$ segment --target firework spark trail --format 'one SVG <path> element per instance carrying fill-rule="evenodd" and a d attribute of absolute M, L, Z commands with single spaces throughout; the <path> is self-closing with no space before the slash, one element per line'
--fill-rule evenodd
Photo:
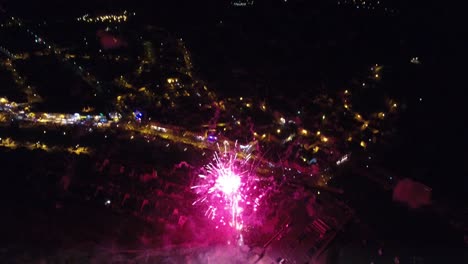
<path fill-rule="evenodd" d="M 216 229 L 220 225 L 229 225 L 237 231 L 242 230 L 244 224 L 242 214 L 247 206 L 256 212 L 259 201 L 262 195 L 255 197 L 253 193 L 257 190 L 256 181 L 256 177 L 253 176 L 250 152 L 252 148 L 248 145 L 238 147 L 237 142 L 231 150 L 229 144 L 226 140 L 221 148 L 218 143 L 218 151 L 213 154 L 213 161 L 203 167 L 202 171 L 199 175 L 199 182 L 192 187 L 200 197 L 192 203 L 195 205 L 205 203 L 208 205 L 204 215 L 216 222 Z"/>

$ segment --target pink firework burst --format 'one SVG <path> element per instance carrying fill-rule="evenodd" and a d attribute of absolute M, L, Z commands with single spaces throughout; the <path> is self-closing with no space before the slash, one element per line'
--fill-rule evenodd
<path fill-rule="evenodd" d="M 203 167 L 199 176 L 199 183 L 191 187 L 193 188 L 199 196 L 192 205 L 203 204 L 207 205 L 205 215 L 216 222 L 216 229 L 221 225 L 229 225 L 239 232 L 244 224 L 242 215 L 245 209 L 251 209 L 255 212 L 258 205 L 259 197 L 252 199 L 253 194 L 252 190 L 258 189 L 255 187 L 256 178 L 252 170 L 252 165 L 250 161 L 251 155 L 251 145 L 237 147 L 237 142 L 232 150 L 228 142 L 224 142 L 222 149 L 218 144 L 219 151 L 214 153 L 213 161 Z"/>

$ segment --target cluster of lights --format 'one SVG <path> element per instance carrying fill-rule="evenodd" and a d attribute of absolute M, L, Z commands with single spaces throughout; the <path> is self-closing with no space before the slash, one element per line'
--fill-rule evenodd
<path fill-rule="evenodd" d="M 16 113 L 16 118 L 20 120 L 47 124 L 47 123 L 64 125 L 71 124 L 91 124 L 100 127 L 107 127 L 113 122 L 102 116 L 95 116 L 75 114 L 70 114 L 26 113 L 24 111 Z M 287 138 L 282 142 L 288 142 L 294 140 L 300 135 L 302 139 L 310 138 L 309 142 L 301 141 L 306 151 L 309 150 L 314 154 L 320 151 L 320 149 L 326 150 L 328 145 L 332 145 L 333 141 L 330 137 L 323 134 L 320 130 L 312 132 L 304 128 L 300 128 L 297 134 L 290 134 L 284 133 L 281 127 L 276 127 L 274 131 L 279 135 L 283 135 Z M 160 133 L 166 138 L 185 143 L 199 146 L 200 138 L 207 138 L 199 135 L 193 135 L 192 139 L 178 137 L 172 134 L 177 130 L 169 131 L 159 125 L 153 126 L 149 133 Z M 361 122 L 360 129 L 362 131 L 369 129 L 372 122 L 363 118 L 361 114 L 352 111 L 351 103 L 345 98 L 346 111 L 352 114 L 357 122 Z M 260 135 L 256 132 L 253 132 L 254 136 L 261 140 L 270 140 L 269 134 L 265 133 Z M 376 141 L 370 138 L 367 140 L 358 140 L 360 146 L 366 149 L 368 142 Z M 282 127 L 286 122 L 285 117 L 279 117 L 279 123 Z M 397 108 L 397 103 L 391 100 L 390 105 L 391 110 Z M 260 102 L 259 107 L 262 111 L 266 110 L 265 102 Z M 118 122 L 121 116 L 110 116 L 112 121 Z M 385 118 L 385 113 L 381 112 L 375 115 L 380 119 Z M 244 102 L 245 106 L 249 108 L 255 103 L 250 100 L 248 104 Z M 342 93 L 347 97 L 351 95 L 348 89 Z M 347 136 L 347 141 L 353 141 L 353 136 Z M 172 79 L 168 79 L 168 83 L 173 83 L 177 81 Z M 322 114 L 320 119 L 326 120 L 327 116 Z M 240 125 L 244 123 L 237 119 L 236 124 Z M 240 98 L 239 101 L 244 101 L 244 98 Z M 375 128 L 370 131 L 376 131 L 378 132 Z M 135 117 L 141 119 L 137 114 Z M 324 147 L 318 143 L 325 144 Z M 191 140 L 197 141 L 194 144 Z M 308 161 L 303 156 L 303 160 Z M 3 99 L 4 103 L 8 100 Z M 319 141 L 311 141 L 317 139 Z M 130 128 L 135 130 L 136 128 Z"/>
<path fill-rule="evenodd" d="M 179 82 L 178 78 L 167 78 L 167 83 L 170 84 L 178 84 Z"/>
<path fill-rule="evenodd" d="M 290 157 L 297 157 L 294 162 L 299 161 L 294 165 L 301 167 L 300 162 L 310 164 L 313 159 L 317 163 L 329 164 L 346 162 L 347 156 L 342 161 L 339 156 L 343 151 L 350 151 L 339 147 L 343 141 L 348 146 L 353 145 L 369 151 L 369 144 L 377 143 L 377 136 L 381 133 L 380 128 L 382 121 L 389 118 L 398 108 L 399 104 L 393 100 L 387 100 L 388 108 L 382 108 L 380 112 L 363 114 L 355 111 L 352 104 L 352 93 L 350 89 L 346 89 L 338 93 L 338 97 L 343 100 L 340 106 L 340 100 L 335 100 L 326 95 L 320 95 L 314 100 L 319 106 L 329 110 L 316 116 L 321 122 L 319 128 L 303 127 L 297 124 L 305 124 L 303 119 L 297 123 L 297 118 L 304 118 L 300 115 L 305 109 L 299 108 L 296 116 L 289 116 L 268 108 L 265 101 L 256 102 L 250 98 L 238 97 L 237 99 L 231 98 L 225 101 L 234 104 L 224 104 L 223 112 L 232 117 L 232 122 L 222 129 L 237 137 L 251 122 L 233 115 L 238 110 L 242 112 L 250 112 L 257 109 L 275 116 L 272 124 L 262 127 L 260 132 L 253 127 L 249 130 L 253 136 L 253 142 L 262 142 L 262 146 L 268 148 L 275 144 L 282 144 L 285 148 L 283 160 L 290 160 Z M 371 78 L 368 83 L 381 80 L 383 65 L 376 64 L 371 67 Z M 346 119 L 355 122 L 353 128 L 345 130 L 334 127 L 342 122 L 337 117 Z M 287 146 L 292 144 L 302 147 L 294 151 Z M 332 131 L 342 131 L 337 134 Z M 317 158 L 324 159 L 317 162 Z M 296 131 L 290 130 L 297 127 Z M 281 166 L 280 163 L 274 166 Z M 295 156 L 292 151 L 296 152 Z"/>
<path fill-rule="evenodd" d="M 18 26 L 22 26 L 22 24 L 21 20 L 12 16 L 8 18 L 5 22 L 5 25 L 4 23 L 0 24 L 0 27 L 5 27 Z"/>
<path fill-rule="evenodd" d="M 194 133 L 187 131 L 182 134 L 180 132 L 182 129 L 178 127 L 163 126 L 155 122 L 151 122 L 147 125 L 143 126 L 139 125 L 133 125 L 133 123 L 122 120 L 122 116 L 116 112 L 109 113 L 109 119 L 103 115 L 93 115 L 74 113 L 76 114 L 56 113 L 46 113 L 30 112 L 28 106 L 20 105 L 14 102 L 10 102 L 7 98 L 0 98 L 0 122 L 8 122 L 13 119 L 34 125 L 44 126 L 48 125 L 61 126 L 74 126 L 79 125 L 87 127 L 90 133 L 94 131 L 93 127 L 100 129 L 100 130 L 110 128 L 112 124 L 117 128 L 130 133 L 137 132 L 150 143 L 148 136 L 153 136 L 153 141 L 156 136 L 164 139 L 179 143 L 193 146 L 202 149 L 213 149 L 214 147 L 208 135 L 201 135 L 198 133 Z M 129 137 L 130 140 L 136 139 L 134 134 Z M 44 129 L 44 134 L 47 132 Z"/>
<path fill-rule="evenodd" d="M 0 138 L 0 147 L 3 147 L 11 149 L 25 148 L 31 150 L 37 150 L 39 149 L 48 152 L 67 152 L 73 154 L 80 155 L 85 154 L 89 154 L 92 152 L 90 148 L 77 145 L 73 147 L 55 146 L 50 146 L 42 142 L 38 141 L 34 142 L 24 141 L 16 141 L 11 138 Z"/>
<path fill-rule="evenodd" d="M 54 45 L 48 44 L 43 37 L 40 36 L 33 31 L 29 29 L 26 29 L 27 33 L 28 33 L 34 38 L 34 42 L 38 44 L 40 44 L 44 46 L 46 50 L 47 50 L 50 52 L 55 51 L 53 52 L 58 53 Z"/>
<path fill-rule="evenodd" d="M 10 58 L 15 58 L 15 54 L 12 53 L 7 49 L 1 46 L 0 47 L 0 51 L 6 55 Z"/>
<path fill-rule="evenodd" d="M 4 66 L 6 70 L 10 72 L 16 85 L 26 94 L 28 102 L 31 103 L 38 102 L 42 101 L 42 99 L 37 92 L 35 88 L 29 85 L 27 85 L 27 81 L 26 77 L 20 75 L 14 66 L 11 60 L 7 58 L 2 65 Z"/>
<path fill-rule="evenodd" d="M 411 58 L 410 62 L 413 64 L 421 64 L 421 62 L 419 58 L 420 57 L 415 57 Z"/>
<path fill-rule="evenodd" d="M 122 14 L 114 15 L 115 14 L 104 15 L 93 17 L 92 17 L 88 14 L 86 14 L 76 19 L 77 21 L 81 21 L 91 23 L 103 22 L 116 23 L 126 22 L 129 18 L 132 15 L 136 15 L 136 13 L 131 13 L 131 14 L 126 11 L 125 10 Z"/>
<path fill-rule="evenodd" d="M 84 81 L 92 87 L 93 87 L 97 90 L 100 91 L 100 84 L 98 80 L 92 75 L 91 75 L 89 71 L 85 71 L 83 67 L 76 64 L 78 63 L 74 62 L 73 61 L 73 65 L 75 68 L 77 73 L 81 76 Z M 26 31 L 34 37 L 35 41 L 35 43 L 41 44 L 50 52 L 61 55 L 61 51 L 56 47 L 56 45 L 49 43 L 48 45 L 45 41 L 44 38 L 35 33 L 32 30 L 28 29 Z M 66 61 L 71 58 L 72 58 L 76 57 L 74 55 L 66 54 L 62 56 L 62 61 Z"/>
<path fill-rule="evenodd" d="M 146 127 L 139 127 L 126 124 L 120 122 L 121 116 L 110 116 L 110 120 L 102 116 L 96 116 L 73 114 L 35 113 L 18 111 L 14 112 L 16 119 L 37 123 L 46 123 L 66 125 L 71 124 L 95 125 L 99 127 L 108 127 L 113 121 L 127 130 L 137 130 L 147 135 L 160 135 L 169 140 L 186 144 L 191 144 L 201 147 L 208 146 L 204 144 L 199 141 L 209 138 L 216 143 L 213 135 L 203 136 L 196 134 L 185 136 L 176 135 L 179 129 L 167 129 L 160 125 L 150 125 Z M 297 130 L 289 133 L 286 124 L 294 123 L 294 118 L 283 115 L 276 117 L 274 123 L 268 128 L 270 133 L 266 131 L 257 133 L 251 129 L 255 140 L 268 141 L 272 138 L 282 137 L 282 143 L 296 141 L 308 151 L 315 154 L 323 150 L 325 154 L 337 140 L 325 126 L 332 123 L 334 116 L 331 112 L 317 116 L 322 119 L 320 128 L 307 128 L 298 126 Z M 352 135 L 343 137 L 348 141 L 352 141 L 354 136 L 361 147 L 366 148 L 371 139 L 364 139 L 355 134 L 361 134 L 364 130 L 376 131 L 374 122 L 353 111 L 351 103 L 348 99 L 351 93 L 348 89 L 344 91 L 345 98 L 343 104 L 345 113 L 350 113 L 359 124 L 357 132 Z M 211 192 L 218 191 L 227 197 L 232 197 L 241 187 L 241 181 L 237 181 L 239 175 L 231 171 L 214 181 Z M 123 15 L 114 15 L 91 18 L 86 14 L 77 21 L 94 22 L 119 22 L 126 21 L 128 15 L 125 11 Z M 264 112 L 275 112 L 264 102 L 256 102 L 248 98 L 241 98 L 241 110 L 259 109 Z M 172 88 L 182 86 L 177 78 L 167 78 L 165 87 Z M 381 79 L 381 66 L 372 67 L 373 78 Z M 184 58 L 188 69 L 191 64 L 188 53 L 184 47 Z M 224 222 L 237 227 L 237 217 L 232 217 Z M 247 121 L 233 119 L 237 127 L 245 127 Z M 170 101 L 173 107 L 172 94 L 164 93 L 162 97 Z M 390 111 L 395 111 L 398 105 L 395 101 L 390 101 Z M 134 88 L 128 81 L 124 80 L 122 75 L 121 82 L 124 86 Z M 384 119 L 386 115 L 385 111 L 374 115 L 379 119 Z M 145 86 L 137 91 L 146 94 L 151 94 Z M 36 41 L 45 45 L 45 41 L 35 34 Z M 219 163 L 214 171 L 218 172 L 223 164 Z M 122 96 L 118 96 L 116 101 L 123 104 Z M 134 113 L 136 119 L 141 120 L 141 115 Z M 304 109 L 299 108 L 296 115 L 300 115 Z M 190 92 L 184 91 L 183 96 L 190 96 Z M 179 96 L 179 91 L 173 91 L 175 96 Z M 300 157 L 306 162 L 311 158 Z M 132 134 L 129 138 L 132 140 L 136 137 Z M 69 60 L 73 56 L 64 56 Z M 78 67 L 81 73 L 83 73 L 82 67 Z M 243 211 L 240 207 L 234 211 Z M 216 209 L 210 212 L 216 215 Z M 84 73 L 83 77 L 90 79 Z M 233 204 L 231 199 L 229 204 Z"/>
<path fill-rule="evenodd" d="M 398 10 L 394 9 L 383 6 L 380 0 L 338 0 L 337 3 L 339 5 L 347 6 L 352 6 L 357 9 L 370 10 L 382 10 L 389 13 L 396 13 L 397 11 Z"/>
<path fill-rule="evenodd" d="M 202 109 L 208 109 L 212 107 L 213 101 L 207 101 L 211 99 L 215 100 L 215 95 L 204 86 L 203 89 L 198 89 L 199 86 L 191 85 L 177 77 L 168 76 L 163 83 L 149 83 L 136 85 L 134 82 L 141 82 L 138 78 L 129 78 L 122 75 L 114 79 L 114 83 L 123 88 L 133 90 L 129 93 L 119 94 L 116 99 L 115 103 L 116 109 L 124 111 L 132 104 L 137 101 L 136 98 L 143 97 L 158 107 L 162 107 L 166 103 L 171 108 L 179 108 L 178 98 L 183 97 L 193 97 L 192 99 L 200 100 L 197 105 Z M 143 41 L 144 51 L 144 55 L 140 57 L 140 62 L 136 70 L 136 76 L 140 76 L 145 69 L 145 65 L 152 65 L 155 63 L 154 44 L 150 41 Z M 177 39 L 177 46 L 179 53 L 183 55 L 183 65 L 177 66 L 175 70 L 191 78 L 191 71 L 192 67 L 190 55 L 184 44 L 182 39 Z M 161 50 L 165 44 L 161 41 Z M 177 65 L 181 60 L 177 57 Z M 197 80 L 193 80 L 192 84 L 197 83 Z M 132 105 L 132 107 L 140 107 L 137 105 Z"/>
<path fill-rule="evenodd" d="M 85 125 L 90 124 L 99 127 L 109 127 L 112 122 L 102 114 L 98 115 L 84 115 L 77 113 L 72 114 L 60 113 L 47 113 L 24 111 L 29 108 L 28 106 L 20 105 L 14 102 L 10 102 L 7 98 L 0 98 L 0 111 L 6 113 L 12 114 L 15 119 L 21 121 L 44 124 L 69 125 L 74 125 L 81 124 Z M 110 113 L 109 115 L 114 121 L 118 121 L 121 117 L 121 115 L 117 113 Z"/>
<path fill-rule="evenodd" d="M 383 66 L 381 65 L 376 64 L 372 67 L 371 68 L 371 74 L 372 74 L 371 78 L 373 78 L 375 80 L 380 80 L 382 77 L 382 72 Z"/>
<path fill-rule="evenodd" d="M 249 160 L 254 157 L 244 151 L 251 149 L 252 145 L 240 146 L 239 150 L 227 150 L 226 146 L 233 143 L 225 141 L 224 148 L 215 154 L 213 162 L 205 166 L 205 172 L 199 175 L 200 183 L 192 187 L 200 196 L 194 203 L 204 203 L 207 207 L 206 215 L 216 221 L 216 228 L 220 225 L 229 225 L 237 231 L 242 230 L 244 224 L 242 214 L 246 208 L 251 207 L 255 212 L 262 196 L 253 194 L 257 188 L 253 180 L 252 170 L 249 166 Z M 203 136 L 197 133 L 192 133 L 176 127 L 171 128 L 153 122 L 146 126 L 139 126 L 127 121 L 123 122 L 121 114 L 114 112 L 109 114 L 110 120 L 102 115 L 65 114 L 53 113 L 36 113 L 20 110 L 14 102 L 10 103 L 6 98 L 0 98 L 0 110 L 13 114 L 16 119 L 36 124 L 71 125 L 86 125 L 91 127 L 95 126 L 104 129 L 113 124 L 122 130 L 132 132 L 126 138 L 133 141 L 141 135 L 149 142 L 150 137 L 156 135 L 173 142 L 192 145 L 204 149 L 212 149 L 219 138 L 213 134 L 207 134 Z M 335 113 L 318 114 L 317 119 L 321 119 L 319 128 L 297 126 L 297 130 L 289 133 L 286 124 L 294 124 L 294 118 L 281 114 L 266 131 L 258 132 L 251 130 L 255 140 L 267 142 L 270 138 L 281 137 L 282 144 L 289 142 L 299 143 L 307 151 L 313 154 L 321 152 L 327 153 L 337 140 L 325 126 L 332 123 Z M 352 131 L 343 138 L 349 142 L 354 141 L 364 149 L 373 139 L 361 137 L 363 131 L 371 130 L 373 134 L 377 134 L 376 123 L 372 118 L 384 119 L 389 115 L 385 112 L 380 112 L 371 117 L 362 115 L 354 111 L 350 99 L 351 94 L 350 90 L 345 90 L 343 104 L 344 112 L 353 118 L 358 124 L 356 131 Z M 241 97 L 241 110 L 259 109 L 263 112 L 275 112 L 264 101 L 256 102 L 248 98 Z M 124 16 L 103 16 L 92 19 L 86 14 L 77 21 L 94 22 L 125 22 L 128 17 Z M 58 148 L 52 148 L 40 143 L 25 143 L 19 144 L 9 139 L 4 142 L 0 140 L 0 145 L 14 147 L 21 145 L 49 150 Z M 120 82 L 122 86 L 133 89 L 141 93 L 154 95 L 145 87 L 137 89 L 121 76 Z M 89 153 L 89 149 L 82 147 L 59 148 L 75 154 Z M 168 78 L 163 86 L 171 88 L 184 86 L 175 78 Z M 380 80 L 382 66 L 376 65 L 371 68 L 373 79 Z M 317 160 L 314 154 L 313 158 L 300 156 L 301 160 L 309 165 L 316 164 Z M 161 96 L 168 100 L 179 95 L 179 91 L 169 91 L 175 94 L 163 93 Z M 336 160 L 336 165 L 340 165 L 349 160 L 349 153 Z M 247 122 L 241 119 L 233 119 L 237 127 L 245 127 Z M 398 103 L 394 101 L 389 101 L 389 112 L 396 111 Z M 185 49 L 184 59 L 188 69 L 191 65 L 190 58 Z M 123 103 L 126 96 L 118 95 L 117 104 L 122 104 L 121 109 L 126 107 Z M 141 121 L 143 114 L 139 112 L 133 112 L 136 121 Z M 44 40 L 36 36 L 36 42 L 46 44 Z M 300 115 L 305 109 L 298 108 L 296 115 Z M 329 179 L 321 175 L 324 185 Z M 219 104 L 219 109 L 225 110 L 225 104 Z M 70 59 L 76 57 L 67 54 L 65 59 Z M 190 92 L 184 91 L 183 96 L 190 96 Z M 89 73 L 81 75 L 89 79 Z M 82 67 L 78 67 L 81 73 L 83 73 Z M 334 110 L 343 110 L 340 106 Z M 105 204 L 110 205 L 110 200 Z M 299 169 L 295 168 L 299 174 Z"/>
<path fill-rule="evenodd" d="M 190 77 L 192 77 L 192 71 L 193 67 L 191 57 L 181 37 L 177 42 L 180 49 L 181 49 L 183 56 L 184 62 L 183 73 Z"/>

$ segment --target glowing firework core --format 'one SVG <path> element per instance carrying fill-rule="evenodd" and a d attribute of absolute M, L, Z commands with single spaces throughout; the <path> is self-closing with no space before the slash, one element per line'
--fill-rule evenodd
<path fill-rule="evenodd" d="M 192 204 L 204 203 L 208 205 L 205 215 L 216 222 L 216 229 L 220 225 L 224 226 L 228 225 L 234 228 L 236 232 L 242 230 L 244 221 L 242 215 L 246 208 L 255 211 L 258 205 L 258 200 L 262 196 L 252 197 L 256 188 L 255 183 L 256 178 L 252 172 L 250 163 L 248 162 L 251 156 L 249 148 L 238 149 L 237 144 L 230 150 L 228 142 L 224 142 L 222 150 L 218 144 L 219 151 L 214 153 L 213 161 L 203 167 L 199 176 L 200 180 L 190 188 L 197 190 L 196 193 L 200 195 Z"/>
<path fill-rule="evenodd" d="M 218 177 L 216 181 L 216 188 L 220 189 L 221 191 L 227 195 L 231 195 L 236 193 L 241 185 L 241 180 L 240 176 L 235 173 L 229 168 L 225 168 L 225 169 L 219 171 L 220 175 Z"/>

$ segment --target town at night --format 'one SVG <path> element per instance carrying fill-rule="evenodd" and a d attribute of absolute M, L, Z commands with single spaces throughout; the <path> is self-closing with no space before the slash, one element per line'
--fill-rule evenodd
<path fill-rule="evenodd" d="M 285 0 L 127 1 L 120 0 L 46 1 L 0 1 L 0 164 L 1 172 L 0 263 L 75 263 L 306 264 L 387 264 L 468 263 L 468 181 L 466 157 L 468 119 L 462 85 L 452 84 L 458 67 L 452 60 L 462 38 L 449 22 L 449 7 L 435 3 L 389 0 L 339 0 L 325 1 Z"/>

